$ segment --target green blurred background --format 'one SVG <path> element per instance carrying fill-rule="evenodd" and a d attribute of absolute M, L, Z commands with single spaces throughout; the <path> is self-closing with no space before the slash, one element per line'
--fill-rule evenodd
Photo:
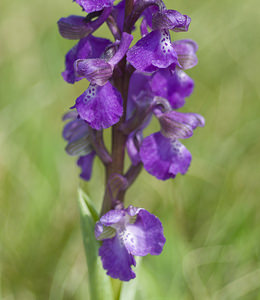
<path fill-rule="evenodd" d="M 184 111 L 193 111 L 204 115 L 207 123 L 205 128 L 197 130 L 193 138 L 184 142 L 193 155 L 193 161 L 188 174 L 166 182 L 159 181 L 143 171 L 138 181 L 127 194 L 127 201 L 150 210 L 163 221 L 167 242 L 161 256 L 144 258 L 137 279 L 138 286 L 136 299 L 166 300 L 211 299 L 260 299 L 260 210 L 259 195 L 260 147 L 259 134 L 260 88 L 259 47 L 260 5 L 258 0 L 211 0 L 207 1 L 177 0 L 166 5 L 192 17 L 189 33 L 172 35 L 175 39 L 192 38 L 199 43 L 199 65 L 187 73 L 195 79 L 196 87 L 194 93 L 187 101 Z M 74 158 L 68 157 L 64 151 L 65 142 L 61 138 L 62 123 L 61 116 L 73 103 L 75 98 L 84 90 L 86 83 L 82 81 L 73 86 L 65 83 L 60 75 L 64 68 L 64 55 L 75 42 L 62 39 L 58 34 L 56 22 L 60 17 L 72 14 L 81 14 L 81 9 L 69 0 L 13 0 L 0 0 L 0 200 L 0 298 L 5 300 L 62 299 L 88 299 L 87 273 L 79 223 L 79 215 L 76 198 L 79 180 Z M 103 167 L 96 159 L 92 181 L 88 184 L 82 184 L 99 208 L 102 197 Z M 99 30 L 99 34 L 107 37 L 108 31 Z"/>

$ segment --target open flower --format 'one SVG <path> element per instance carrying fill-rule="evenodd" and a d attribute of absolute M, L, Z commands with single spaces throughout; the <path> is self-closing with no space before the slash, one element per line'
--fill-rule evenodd
<path fill-rule="evenodd" d="M 93 84 L 96 84 L 102 86 L 106 84 L 108 80 L 112 77 L 114 68 L 117 64 L 125 55 L 133 39 L 133 35 L 123 32 L 120 42 L 119 41 L 115 42 L 120 44 L 119 45 L 118 49 L 115 53 L 110 59 L 106 60 L 103 56 L 103 58 L 77 59 L 74 63 L 74 69 L 79 77 L 84 77 Z"/>
<path fill-rule="evenodd" d="M 81 80 L 84 77 L 79 77 L 75 72 L 74 67 L 74 63 L 77 59 L 98 58 L 102 55 L 106 48 L 111 42 L 107 39 L 100 38 L 90 35 L 80 40 L 66 55 L 65 62 L 66 70 L 61 74 L 66 82 L 73 84 L 77 81 Z"/>
<path fill-rule="evenodd" d="M 166 180 L 170 178 L 175 178 L 178 173 L 185 174 L 189 167 L 192 158 L 191 154 L 182 143 L 180 143 L 178 139 L 183 139 L 191 137 L 195 128 L 199 127 L 203 127 L 205 124 L 204 118 L 198 114 L 190 113 L 181 113 L 173 111 L 165 113 L 157 115 L 161 125 L 161 131 L 152 134 L 144 138 L 141 145 L 139 155 L 147 172 L 161 180 Z"/>
<path fill-rule="evenodd" d="M 165 241 L 162 224 L 158 218 L 144 209 L 130 206 L 126 209 L 111 210 L 101 217 L 99 222 L 96 223 L 95 233 L 97 241 L 102 239 L 103 243 L 99 250 L 99 254 L 101 258 L 104 269 L 107 270 L 107 274 L 113 278 L 117 278 L 123 281 L 128 281 L 131 279 L 135 278 L 135 273 L 132 271 L 131 266 L 136 265 L 134 255 L 139 256 L 145 256 L 148 254 L 155 255 L 159 255 L 162 251 Z"/>

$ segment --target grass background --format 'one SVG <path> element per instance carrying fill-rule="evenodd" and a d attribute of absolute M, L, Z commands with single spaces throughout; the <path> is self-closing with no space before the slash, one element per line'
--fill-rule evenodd
<path fill-rule="evenodd" d="M 166 6 L 191 16 L 192 22 L 189 32 L 184 34 L 174 33 L 173 38 L 192 38 L 199 43 L 199 65 L 187 73 L 195 79 L 196 87 L 194 93 L 188 100 L 184 110 L 197 112 L 205 116 L 207 123 L 205 129 L 198 129 L 193 138 L 184 142 L 194 156 L 188 175 L 161 183 L 143 171 L 140 178 L 127 195 L 128 202 L 148 209 L 161 218 L 164 225 L 167 242 L 162 256 L 144 258 L 137 280 L 138 287 L 136 299 L 164 300 L 215 299 L 237 299 L 250 300 L 260 299 L 260 212 L 259 191 L 260 151 L 259 130 L 260 126 L 259 49 L 260 6 L 258 0 L 196 0 L 176 0 L 172 5 L 169 0 Z M 75 98 L 84 90 L 86 82 L 81 82 L 73 86 L 65 83 L 60 75 L 64 67 L 64 55 L 73 46 L 73 41 L 64 40 L 58 35 L 56 21 L 63 16 L 82 13 L 80 8 L 69 0 L 0 1 L 0 199 L 0 298 L 5 300 L 62 299 L 88 299 L 87 274 L 79 224 L 79 215 L 76 198 L 79 180 L 77 176 L 79 172 L 72 158 L 67 156 L 64 151 L 65 142 L 61 138 L 62 123 L 61 116 L 73 103 Z M 103 170 L 101 165 L 96 159 L 92 181 L 84 187 L 99 207 L 102 194 Z M 98 34 L 107 36 L 108 32 L 101 29 Z"/>

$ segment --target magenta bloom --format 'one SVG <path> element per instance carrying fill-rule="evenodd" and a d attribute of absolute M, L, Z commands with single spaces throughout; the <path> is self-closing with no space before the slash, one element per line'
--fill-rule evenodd
<path fill-rule="evenodd" d="M 134 256 L 159 255 L 162 251 L 165 241 L 162 224 L 158 218 L 144 209 L 130 206 L 127 209 L 111 210 L 101 217 L 99 222 L 96 223 L 95 235 L 98 240 L 102 240 L 103 243 L 99 250 L 103 266 L 109 276 L 125 281 L 135 278 L 135 273 L 132 271 L 131 266 L 136 265 Z"/>

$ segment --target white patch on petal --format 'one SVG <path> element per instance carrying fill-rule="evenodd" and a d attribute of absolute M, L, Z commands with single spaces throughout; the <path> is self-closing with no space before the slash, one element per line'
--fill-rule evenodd
<path fill-rule="evenodd" d="M 181 144 L 178 140 L 174 139 L 171 143 L 173 152 L 176 153 L 176 157 L 177 155 L 180 159 L 183 158 L 183 148 L 185 148 L 184 145 Z"/>
<path fill-rule="evenodd" d="M 165 30 L 163 30 L 161 36 L 161 38 L 160 43 L 162 52 L 166 55 L 168 53 L 172 52 L 173 48 L 171 42 L 170 37 L 167 31 Z"/>

